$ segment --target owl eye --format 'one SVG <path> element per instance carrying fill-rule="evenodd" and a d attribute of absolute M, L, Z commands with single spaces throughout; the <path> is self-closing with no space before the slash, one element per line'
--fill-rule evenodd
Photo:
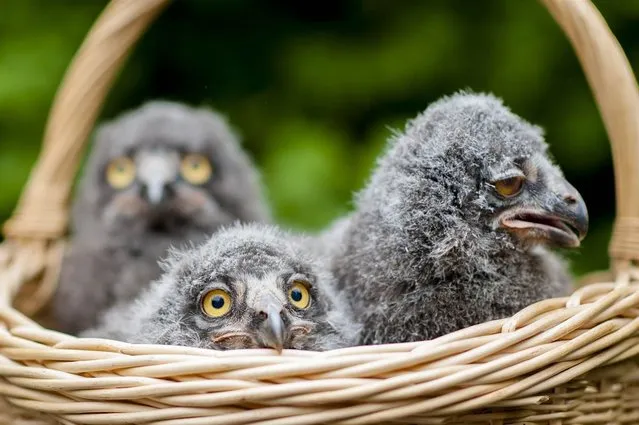
<path fill-rule="evenodd" d="M 310 293 L 306 285 L 301 282 L 295 281 L 289 290 L 288 295 L 290 303 L 295 307 L 299 309 L 305 309 L 309 307 L 310 303 Z"/>
<path fill-rule="evenodd" d="M 202 299 L 202 310 L 207 316 L 214 317 L 219 317 L 223 316 L 229 312 L 232 304 L 232 299 L 229 293 L 220 289 L 216 289 L 208 292 Z"/>
<path fill-rule="evenodd" d="M 210 178 L 212 174 L 212 167 L 208 159 L 202 155 L 196 154 L 187 154 L 181 161 L 180 171 L 183 178 L 188 182 L 195 185 L 200 185 L 206 183 Z"/>
<path fill-rule="evenodd" d="M 504 179 L 494 182 L 494 187 L 498 194 L 506 198 L 515 196 L 521 192 L 525 179 L 524 177 L 518 176 L 508 178 Z"/>
<path fill-rule="evenodd" d="M 116 189 L 123 189 L 129 186 L 133 181 L 135 179 L 136 171 L 135 163 L 129 157 L 118 157 L 110 162 L 107 167 L 106 174 L 106 179 L 110 186 Z"/>

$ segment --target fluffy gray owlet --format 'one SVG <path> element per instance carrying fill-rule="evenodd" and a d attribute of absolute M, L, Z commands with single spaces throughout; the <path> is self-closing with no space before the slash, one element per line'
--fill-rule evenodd
<path fill-rule="evenodd" d="M 475 324 L 509 316 L 538 300 L 564 295 L 570 291 L 570 278 L 565 263 L 549 247 L 577 248 L 588 229 L 587 209 L 578 191 L 566 181 L 560 170 L 550 159 L 541 129 L 526 122 L 514 114 L 492 95 L 462 92 L 435 102 L 390 141 L 366 187 L 356 196 L 354 213 L 339 221 L 323 235 L 325 253 L 330 251 L 339 287 L 349 296 L 357 319 L 363 322 L 362 344 L 426 340 Z"/>
<path fill-rule="evenodd" d="M 116 306 L 106 313 L 99 327 L 83 333 L 82 337 L 100 337 L 135 343 L 148 343 L 178 345 L 217 349 L 232 349 L 270 347 L 279 350 L 286 348 L 317 350 L 332 349 L 354 344 L 359 328 L 352 320 L 346 306 L 334 291 L 334 279 L 321 258 L 310 255 L 304 247 L 304 238 L 292 235 L 268 225 L 251 224 L 234 226 L 220 230 L 204 244 L 184 251 L 173 250 L 164 265 L 165 273 L 140 295 L 137 300 Z"/>
<path fill-rule="evenodd" d="M 71 243 L 63 263 L 59 287 L 53 301 L 53 315 L 59 329 L 70 334 L 94 326 L 99 313 L 121 300 L 129 300 L 162 272 L 157 262 L 171 245 L 179 246 L 186 242 L 203 240 L 220 226 L 236 221 L 271 221 L 254 166 L 239 145 L 238 139 L 221 116 L 211 110 L 165 101 L 152 101 L 99 127 L 73 207 Z"/>

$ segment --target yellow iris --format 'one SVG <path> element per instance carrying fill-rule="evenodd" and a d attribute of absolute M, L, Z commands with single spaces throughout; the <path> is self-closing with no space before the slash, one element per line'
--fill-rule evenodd
<path fill-rule="evenodd" d="M 129 186 L 134 181 L 136 173 L 136 169 L 134 161 L 127 157 L 119 157 L 109 162 L 106 172 L 106 179 L 110 186 L 116 189 L 123 189 Z"/>
<path fill-rule="evenodd" d="M 182 160 L 180 170 L 182 177 L 188 182 L 195 185 L 200 185 L 206 183 L 210 178 L 212 174 L 212 167 L 209 161 L 205 156 L 198 154 L 187 154 Z"/>
<path fill-rule="evenodd" d="M 525 179 L 520 176 L 516 176 L 505 179 L 497 181 L 494 184 L 496 190 L 501 196 L 506 197 L 511 197 L 519 194 L 522 188 Z"/>
<path fill-rule="evenodd" d="M 310 293 L 306 285 L 300 282 L 295 282 L 289 290 L 288 295 L 290 303 L 295 307 L 299 309 L 305 309 L 309 307 L 310 303 Z"/>
<path fill-rule="evenodd" d="M 221 317 L 228 313 L 231 309 L 232 301 L 231 297 L 229 293 L 220 289 L 216 289 L 208 292 L 202 299 L 202 309 L 205 314 L 211 317 Z"/>

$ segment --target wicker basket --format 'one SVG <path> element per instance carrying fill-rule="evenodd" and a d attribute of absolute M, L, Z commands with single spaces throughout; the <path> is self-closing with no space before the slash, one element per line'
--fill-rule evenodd
<path fill-rule="evenodd" d="M 55 286 L 68 216 L 67 202 L 82 150 L 108 90 L 132 46 L 168 0 L 113 0 L 98 20 L 74 59 L 54 102 L 39 159 L 12 219 L 3 227 L 7 239 L 0 248 L 0 423 L 23 424 L 268 424 L 364 424 L 383 423 L 458 424 L 639 424 L 639 271 L 632 266 L 639 253 L 639 92 L 627 59 L 599 13 L 589 0 L 541 0 L 569 37 L 578 55 L 601 111 L 611 141 L 615 165 L 618 215 L 610 251 L 614 281 L 599 280 L 578 290 L 571 297 L 542 301 L 509 318 L 475 326 L 431 341 L 393 345 L 358 347 L 322 353 L 286 350 L 280 356 L 272 350 L 243 350 L 224 352 L 168 346 L 134 345 L 110 341 L 81 339 L 47 330 L 28 317 L 42 310 Z"/>

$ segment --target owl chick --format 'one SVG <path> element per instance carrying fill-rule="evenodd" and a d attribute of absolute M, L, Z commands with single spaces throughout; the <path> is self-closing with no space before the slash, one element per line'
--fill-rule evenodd
<path fill-rule="evenodd" d="M 253 164 L 241 149 L 237 138 L 222 117 L 215 112 L 166 101 L 152 101 L 99 127 L 73 207 L 71 224 L 73 236 L 62 266 L 59 287 L 53 301 L 53 315 L 59 330 L 71 333 L 96 325 L 96 314 L 121 300 L 129 300 L 161 273 L 158 260 L 170 246 L 203 240 L 220 226 L 238 220 L 268 222 L 270 217 Z"/>
<path fill-rule="evenodd" d="M 272 226 L 255 224 L 237 225 L 220 230 L 204 244 L 188 250 L 173 250 L 164 264 L 165 273 L 134 301 L 115 306 L 105 314 L 100 326 L 85 332 L 81 336 L 108 338 L 127 342 L 177 345 L 216 349 L 264 348 L 270 347 L 280 351 L 284 348 L 315 350 L 326 350 L 350 345 L 356 341 L 359 328 L 352 320 L 346 306 L 334 291 L 334 278 L 322 260 L 309 254 L 301 236 L 294 236 Z"/>
<path fill-rule="evenodd" d="M 367 344 L 415 341 L 429 339 L 475 324 L 508 316 L 541 299 L 565 295 L 570 291 L 571 282 L 565 261 L 548 249 L 553 247 L 576 248 L 588 231 L 587 209 L 578 191 L 566 181 L 560 170 L 550 159 L 541 129 L 516 116 L 496 98 L 490 95 L 461 92 L 436 102 L 408 124 L 405 131 L 392 139 L 366 187 L 356 196 L 355 211 L 324 234 L 324 244 L 330 244 L 338 286 L 348 295 L 357 318 L 363 323 L 362 343 Z"/>

